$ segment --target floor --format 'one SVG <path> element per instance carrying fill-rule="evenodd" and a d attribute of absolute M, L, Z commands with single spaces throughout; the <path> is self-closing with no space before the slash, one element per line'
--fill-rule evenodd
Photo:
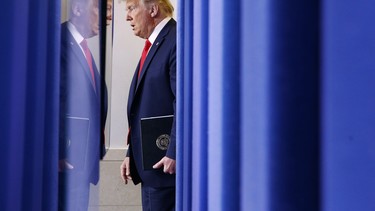
<path fill-rule="evenodd" d="M 96 186 L 91 185 L 90 204 L 89 211 L 141 211 L 142 209 L 141 202 L 140 185 L 135 186 L 133 183 L 125 185 L 120 176 L 120 166 L 125 154 L 125 150 L 120 150 L 114 149 L 108 151 L 106 155 L 104 160 L 101 161 L 100 166 L 100 183 Z"/>

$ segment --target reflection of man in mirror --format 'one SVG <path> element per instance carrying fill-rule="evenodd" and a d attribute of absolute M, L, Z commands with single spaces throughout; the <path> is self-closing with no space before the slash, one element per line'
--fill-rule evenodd
<path fill-rule="evenodd" d="M 100 75 L 90 50 L 87 44 L 87 39 L 99 34 L 99 0 L 70 0 L 69 9 L 69 20 L 61 25 L 61 73 L 60 106 L 60 132 L 59 173 L 59 210 L 87 210 L 88 206 L 89 198 L 90 183 L 97 184 L 99 177 L 99 163 L 101 146 L 101 141 L 104 137 L 103 133 L 106 113 L 106 100 L 101 108 L 101 95 L 106 99 L 106 90 L 103 79 Z M 101 113 L 104 114 L 102 119 Z M 103 83 L 104 87 L 100 87 Z"/>

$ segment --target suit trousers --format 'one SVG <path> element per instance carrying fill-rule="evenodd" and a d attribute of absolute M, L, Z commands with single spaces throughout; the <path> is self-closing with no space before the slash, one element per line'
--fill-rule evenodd
<path fill-rule="evenodd" d="M 175 187 L 167 187 L 155 188 L 142 185 L 141 189 L 142 193 L 142 203 L 143 211 L 175 211 Z"/>

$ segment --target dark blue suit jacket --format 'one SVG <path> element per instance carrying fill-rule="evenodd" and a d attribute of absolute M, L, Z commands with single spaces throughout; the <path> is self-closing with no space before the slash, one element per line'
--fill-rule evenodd
<path fill-rule="evenodd" d="M 89 67 L 82 51 L 79 45 L 74 39 L 67 27 L 67 23 L 63 23 L 61 27 L 61 64 L 60 113 L 60 159 L 66 159 L 73 164 L 77 164 L 74 169 L 66 172 L 80 178 L 74 178 L 83 182 L 89 182 L 96 184 L 99 178 L 99 164 L 101 144 L 101 138 L 103 138 L 103 131 L 105 122 L 105 118 L 101 118 L 101 113 L 106 116 L 107 107 L 105 99 L 103 107 L 101 107 L 101 93 L 106 99 L 107 93 L 103 77 L 99 75 L 97 68 L 93 59 L 93 66 L 95 74 L 96 87 L 94 88 L 90 73 Z"/>
<path fill-rule="evenodd" d="M 175 111 L 176 99 L 176 21 L 172 18 L 165 26 L 159 34 L 148 53 L 139 79 L 137 79 L 139 64 L 136 70 L 130 87 L 127 112 L 130 131 L 128 156 L 130 156 L 131 173 L 134 184 L 141 182 L 146 186 L 155 187 L 162 187 L 175 186 L 175 175 L 166 174 L 161 170 L 152 170 L 144 171 L 142 168 L 142 157 L 140 134 L 140 118 L 169 115 L 174 114 L 174 119 L 172 129 L 170 134 L 171 140 L 166 155 L 168 158 L 176 159 L 176 132 L 175 123 L 176 115 Z"/>

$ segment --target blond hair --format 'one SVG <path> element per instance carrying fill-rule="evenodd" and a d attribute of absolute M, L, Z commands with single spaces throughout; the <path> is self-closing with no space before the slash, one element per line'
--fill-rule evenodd
<path fill-rule="evenodd" d="M 147 5 L 151 3 L 157 3 L 159 6 L 163 14 L 165 14 L 167 16 L 171 17 L 173 16 L 174 8 L 170 1 L 171 0 L 139 0 L 145 5 Z"/>

